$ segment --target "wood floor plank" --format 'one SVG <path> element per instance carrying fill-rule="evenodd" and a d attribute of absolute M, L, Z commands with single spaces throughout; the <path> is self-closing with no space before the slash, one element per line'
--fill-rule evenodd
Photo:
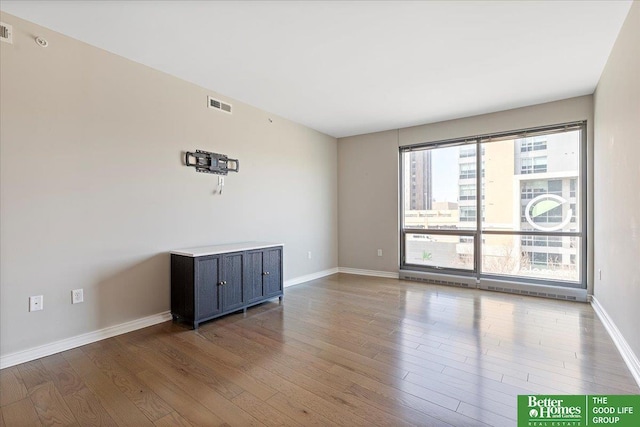
<path fill-rule="evenodd" d="M 483 387 L 471 381 L 467 381 L 463 379 L 453 378 L 443 374 L 436 376 L 424 377 L 410 373 L 404 380 L 420 385 L 425 388 L 436 390 L 442 393 L 468 403 L 485 408 L 494 412 L 503 413 L 509 413 L 516 410 L 517 402 L 513 395 L 526 394 L 526 390 L 511 391 L 517 387 L 505 385 L 499 390 Z"/>
<path fill-rule="evenodd" d="M 336 425 L 371 425 L 371 420 L 375 419 L 378 425 L 383 424 L 388 425 L 388 419 L 392 418 L 373 407 L 369 406 L 370 412 L 366 413 L 363 407 L 368 405 L 363 404 L 344 392 L 327 388 L 320 383 L 296 371 L 272 361 L 269 365 L 265 365 L 266 370 L 259 373 L 252 369 L 254 375 L 262 376 L 264 380 L 276 384 L 279 392 L 289 400 L 293 400 L 309 408 L 314 412 L 320 414 Z"/>
<path fill-rule="evenodd" d="M 235 404 L 243 409 L 266 425 L 274 427 L 278 426 L 301 427 L 304 426 L 276 409 L 272 406 L 248 392 L 246 391 L 231 399 Z"/>
<path fill-rule="evenodd" d="M 120 426 L 153 426 L 152 422 L 112 383 L 110 379 L 101 372 L 81 349 L 75 349 L 62 353 L 63 356 L 81 377 L 83 381 L 96 397 L 112 419 Z"/>
<path fill-rule="evenodd" d="M 427 390 L 422 391 L 422 393 L 411 390 L 412 392 L 404 392 L 405 384 L 398 384 L 398 388 L 383 384 L 357 373 L 336 365 L 335 372 L 352 380 L 355 385 L 350 388 L 350 391 L 361 394 L 365 389 L 374 394 L 366 393 L 371 399 L 375 394 L 379 398 L 373 400 L 379 403 L 386 400 L 405 407 L 410 407 L 422 413 L 424 418 L 431 417 L 442 422 L 450 423 L 453 425 L 468 425 L 472 421 L 466 417 L 454 413 L 461 401 L 438 393 Z M 417 397 L 413 392 L 422 395 Z"/>
<path fill-rule="evenodd" d="M 458 412 L 468 417 L 483 423 L 496 426 L 502 426 L 515 425 L 517 419 L 517 415 L 512 418 L 504 416 L 495 412 L 486 410 L 486 409 L 463 402 L 462 402 L 457 411 Z"/>
<path fill-rule="evenodd" d="M 155 421 L 154 423 L 156 427 L 193 427 L 193 425 L 186 420 L 186 419 L 176 412 L 175 411 L 166 415 L 160 419 Z"/>
<path fill-rule="evenodd" d="M 431 413 L 427 414 L 418 408 L 412 407 L 411 404 L 393 395 L 388 395 L 354 383 L 348 390 L 348 392 L 377 406 L 382 409 L 399 417 L 408 422 L 417 426 L 469 426 L 474 425 L 472 420 L 463 416 L 458 417 L 452 416 L 453 420 L 449 420 L 445 421 L 435 417 Z M 483 426 L 484 424 L 476 424 L 475 425 Z"/>
<path fill-rule="evenodd" d="M 194 333 L 184 334 L 172 334 L 172 337 L 176 337 L 176 342 L 181 344 L 186 343 L 196 346 L 206 352 L 209 358 L 226 366 L 237 368 L 242 366 L 247 363 L 247 359 L 216 345 L 198 331 Z"/>
<path fill-rule="evenodd" d="M 156 372 L 148 371 L 142 371 L 136 375 L 169 404 L 190 423 L 196 426 L 222 426 L 224 423 L 222 419 L 193 398 L 185 393 L 163 375 Z"/>
<path fill-rule="evenodd" d="M 268 365 L 262 364 L 269 372 L 309 391 L 330 402 L 342 405 L 349 411 L 368 421 L 372 425 L 380 425 L 399 426 L 405 424 L 401 419 L 385 412 L 365 401 L 351 394 L 344 391 L 354 384 L 340 376 L 333 374 L 323 369 L 331 369 L 332 365 L 326 365 L 322 369 L 314 366 L 310 363 L 296 363 L 297 359 L 305 357 L 303 353 L 296 351 L 292 356 L 296 358 L 289 361 L 280 359 L 271 361 Z M 259 334 L 243 324 L 242 328 L 238 327 L 234 328 L 228 324 L 225 328 L 229 329 L 242 330 L 248 339 L 261 342 L 266 344 L 272 339 L 264 337 L 260 339 Z M 291 390 L 291 396 L 295 399 L 298 394 L 295 390 Z M 286 385 L 278 387 L 282 392 L 287 389 Z M 277 381 L 273 379 L 265 379 L 264 382 Z M 278 345 L 273 341 L 270 345 Z"/>
<path fill-rule="evenodd" d="M 267 369 L 272 373 L 282 378 L 314 395 L 312 398 L 306 397 L 306 393 L 301 394 L 290 389 L 291 397 L 295 399 L 300 398 L 310 406 L 309 402 L 318 398 L 330 403 L 336 409 L 338 414 L 344 411 L 351 413 L 363 419 L 369 425 L 396 427 L 408 424 L 402 420 L 366 402 L 347 392 L 348 386 L 342 388 L 342 381 L 336 381 L 336 377 L 328 372 L 320 376 L 316 372 L 296 369 L 273 361 Z M 279 389 L 282 393 L 288 396 L 284 389 Z M 349 420 L 350 425 L 356 424 L 353 420 Z M 323 379 L 329 379 L 329 385 Z"/>
<path fill-rule="evenodd" d="M 8 405 L 23 399 L 28 395 L 26 386 L 19 375 L 17 367 L 12 367 L 0 371 L 0 407 Z"/>
<path fill-rule="evenodd" d="M 78 422 L 81 426 L 110 427 L 117 426 L 117 423 L 113 420 L 102 406 L 97 397 L 87 388 L 85 387 L 64 397 L 65 401 Z"/>
<path fill-rule="evenodd" d="M 151 387 L 150 383 L 159 388 L 158 384 L 159 378 L 170 384 L 173 388 L 177 389 L 211 412 L 217 414 L 219 418 L 231 425 L 257 426 L 262 424 L 249 414 L 243 411 L 234 404 L 225 396 L 218 392 L 217 387 L 201 374 L 184 376 L 184 368 L 171 365 L 155 352 L 149 349 L 139 348 L 137 354 L 148 363 L 150 370 L 141 373 L 137 376 Z M 193 369 L 194 364 L 190 362 L 189 367 Z M 197 368 L 199 373 L 203 368 Z M 182 415 L 186 417 L 183 412 L 179 411 Z M 153 375 L 160 377 L 154 379 Z M 169 395 L 175 399 L 175 395 Z"/>
<path fill-rule="evenodd" d="M 40 385 L 53 380 L 45 368 L 41 360 L 34 360 L 34 361 L 23 363 L 25 364 L 18 365 L 18 371 L 27 390 L 29 392 Z"/>
<path fill-rule="evenodd" d="M 192 356 L 181 349 L 166 344 L 157 337 L 154 339 L 145 341 L 143 345 L 135 341 L 132 345 L 140 347 L 143 351 L 140 354 L 150 363 L 154 363 L 157 367 L 161 366 L 172 371 L 188 371 L 195 377 L 212 389 L 229 399 L 230 399 L 241 393 L 243 389 L 233 382 L 228 380 L 222 373 L 211 368 L 195 360 Z"/>
<path fill-rule="evenodd" d="M 78 391 L 86 387 L 79 376 L 64 358 L 60 354 L 56 354 L 40 359 L 43 365 L 59 392 L 64 396 Z"/>
<path fill-rule="evenodd" d="M 231 342 L 224 343 L 239 351 L 237 344 L 237 339 L 243 339 L 244 341 L 254 345 L 260 345 L 251 353 L 251 357 L 245 356 L 253 363 L 258 363 L 264 356 L 265 349 L 268 349 L 269 355 L 269 359 L 294 367 L 303 367 L 311 369 L 328 370 L 332 364 L 318 357 L 319 349 L 297 340 L 289 337 L 285 337 L 280 333 L 275 332 L 262 326 L 262 322 L 255 324 L 251 324 L 247 322 L 239 322 L 235 325 L 225 325 L 225 331 L 231 332 L 236 341 L 235 344 Z M 233 338 L 229 336 L 226 338 Z"/>
<path fill-rule="evenodd" d="M 300 424 L 306 426 L 323 426 L 334 425 L 331 421 L 321 415 L 316 413 L 304 405 L 295 400 L 288 399 L 287 397 L 279 393 L 271 397 L 267 402 Z"/>
<path fill-rule="evenodd" d="M 193 344 L 185 343 L 177 343 L 168 336 L 160 338 L 162 342 L 176 349 L 181 349 L 186 352 L 197 362 L 207 367 L 218 374 L 227 381 L 236 385 L 244 390 L 251 390 L 251 393 L 260 399 L 265 400 L 274 395 L 277 391 L 266 384 L 260 383 L 237 368 L 220 363 L 210 357 L 209 354 Z"/>
<path fill-rule="evenodd" d="M 5 424 L 9 427 L 34 427 L 43 425 L 30 398 L 26 397 L 26 398 L 2 407 L 2 414 Z"/>
<path fill-rule="evenodd" d="M 106 350 L 102 349 L 98 350 L 89 348 L 83 348 L 84 351 L 103 374 L 110 378 L 114 385 L 126 396 L 152 421 L 159 419 L 172 412 L 172 408 L 148 388 L 135 378 L 133 374 L 129 372 L 117 362 L 110 358 L 110 353 Z"/>
<path fill-rule="evenodd" d="M 53 382 L 47 382 L 36 387 L 30 393 L 30 398 L 43 425 L 48 426 L 69 426 L 78 425 L 76 420 L 67 405 L 62 396 L 55 386 Z"/>
<path fill-rule="evenodd" d="M 86 348 L 93 350 L 97 350 L 106 352 L 116 362 L 127 369 L 128 372 L 135 374 L 146 370 L 147 366 L 143 362 L 132 356 L 132 354 L 118 341 L 117 337 L 93 343 Z"/>

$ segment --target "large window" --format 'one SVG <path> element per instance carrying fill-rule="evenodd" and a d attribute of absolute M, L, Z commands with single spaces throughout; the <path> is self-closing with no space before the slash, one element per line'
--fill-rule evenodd
<path fill-rule="evenodd" d="M 585 123 L 567 125 L 429 144 L 401 148 L 402 193 L 401 268 L 485 277 L 507 278 L 525 283 L 537 283 L 585 288 L 585 217 L 584 178 Z M 411 181 L 416 169 L 412 160 L 419 153 L 430 153 L 423 156 L 421 178 L 424 188 L 429 188 L 429 198 L 419 208 L 411 201 L 428 196 L 422 191 L 418 195 Z"/>

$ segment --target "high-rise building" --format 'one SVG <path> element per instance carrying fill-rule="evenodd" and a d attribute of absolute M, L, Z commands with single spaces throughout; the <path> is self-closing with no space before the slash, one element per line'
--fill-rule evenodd
<path fill-rule="evenodd" d="M 577 194 L 578 161 L 576 135 L 568 132 L 481 144 L 482 201 L 480 205 L 482 228 L 486 230 L 533 232 L 566 231 L 579 231 L 575 218 L 579 218 Z M 573 238 L 529 235 L 515 236 L 510 234 L 496 235 L 485 234 L 483 238 L 483 271 L 508 274 L 526 274 L 537 269 L 567 270 L 567 278 L 576 280 L 578 246 Z M 458 155 L 459 175 L 458 183 L 460 228 L 475 229 L 477 217 L 477 172 L 476 145 L 469 147 L 461 147 Z"/>
<path fill-rule="evenodd" d="M 411 180 L 408 197 L 409 207 L 412 210 L 432 210 L 432 173 L 431 154 L 430 150 L 422 150 L 410 153 L 409 158 L 409 171 Z"/>

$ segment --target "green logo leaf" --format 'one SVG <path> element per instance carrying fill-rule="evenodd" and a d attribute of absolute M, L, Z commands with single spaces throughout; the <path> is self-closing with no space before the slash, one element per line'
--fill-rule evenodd
<path fill-rule="evenodd" d="M 531 211 L 531 216 L 535 218 L 536 217 L 542 215 L 551 210 L 563 204 L 555 200 L 551 200 L 547 199 L 548 200 L 543 200 L 535 204 Z"/>

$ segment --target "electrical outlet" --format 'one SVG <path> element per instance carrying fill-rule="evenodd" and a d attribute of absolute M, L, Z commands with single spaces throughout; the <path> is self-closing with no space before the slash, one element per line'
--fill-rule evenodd
<path fill-rule="evenodd" d="M 312 259 L 312 255 L 311 251 L 308 251 L 308 252 L 307 256 L 309 260 Z"/>
<path fill-rule="evenodd" d="M 29 310 L 30 312 L 43 310 L 43 295 L 38 295 L 40 296 L 31 296 L 29 299 Z"/>
<path fill-rule="evenodd" d="M 83 301 L 83 289 L 77 289 L 71 291 L 72 297 L 72 304 L 82 303 Z"/>
<path fill-rule="evenodd" d="M 378 257 L 382 257 L 383 254 L 382 249 L 378 249 L 377 251 L 377 255 Z"/>

